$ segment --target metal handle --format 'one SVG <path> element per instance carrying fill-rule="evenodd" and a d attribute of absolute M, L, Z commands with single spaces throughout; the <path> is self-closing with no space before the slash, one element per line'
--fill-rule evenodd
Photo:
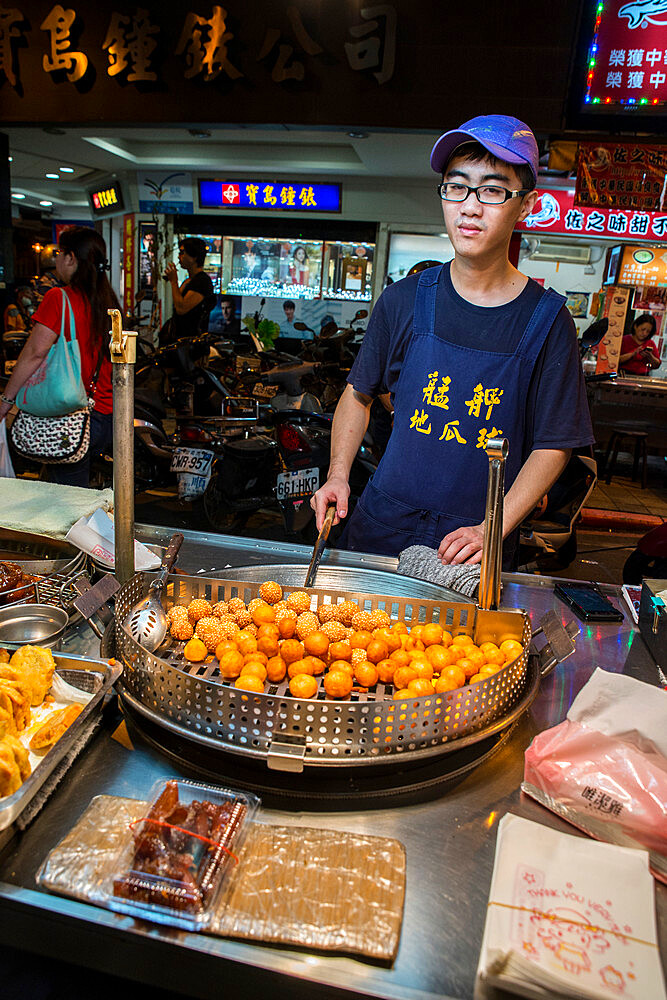
<path fill-rule="evenodd" d="M 479 607 L 484 610 L 497 610 L 500 603 L 503 528 L 504 468 L 509 448 L 507 438 L 489 438 L 485 448 L 489 461 L 489 467 L 484 532 L 479 591 Z"/>
<path fill-rule="evenodd" d="M 161 590 L 174 564 L 181 546 L 184 540 L 183 534 L 175 532 L 172 536 L 163 557 L 161 567 L 158 574 L 150 587 L 150 591 Z"/>
<path fill-rule="evenodd" d="M 336 504 L 331 504 L 328 508 L 314 547 L 313 553 L 306 576 L 304 586 L 306 588 L 313 586 L 313 582 L 315 578 L 324 549 L 327 540 L 336 514 Z"/>

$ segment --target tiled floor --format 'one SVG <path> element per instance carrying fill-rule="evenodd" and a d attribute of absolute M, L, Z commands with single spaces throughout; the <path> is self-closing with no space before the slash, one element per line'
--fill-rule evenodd
<path fill-rule="evenodd" d="M 622 511 L 641 514 L 650 514 L 667 519 L 667 459 L 650 455 L 648 461 L 647 488 L 642 490 L 640 481 L 632 482 L 632 455 L 623 453 L 618 456 L 617 464 L 609 485 L 604 480 L 604 475 L 600 478 L 586 504 L 587 508 Z"/>

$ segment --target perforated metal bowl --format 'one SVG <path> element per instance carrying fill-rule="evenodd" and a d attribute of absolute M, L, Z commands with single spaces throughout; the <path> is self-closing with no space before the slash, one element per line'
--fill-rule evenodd
<path fill-rule="evenodd" d="M 268 766 L 284 770 L 302 770 L 305 765 L 366 765 L 370 762 L 389 763 L 401 753 L 422 757 L 447 752 L 461 737 L 484 739 L 503 718 L 509 719 L 525 690 L 531 629 L 529 616 L 521 610 L 483 611 L 471 604 L 430 599 L 414 595 L 422 590 L 421 582 L 412 580 L 412 595 L 384 597 L 372 593 L 369 572 L 364 572 L 365 593 L 322 586 L 309 591 L 313 604 L 355 599 L 364 610 L 384 609 L 393 619 L 410 623 L 437 621 L 453 633 L 468 633 L 479 643 L 489 639 L 518 639 L 525 650 L 517 659 L 486 679 L 451 692 L 397 701 L 381 683 L 373 692 L 353 694 L 349 701 L 328 700 L 322 688 L 312 700 L 291 698 L 286 683 L 270 685 L 265 693 L 249 693 L 235 688 L 220 677 L 216 661 L 194 665 L 183 658 L 183 644 L 169 638 L 155 655 L 143 649 L 122 625 L 126 614 L 146 594 L 153 575 L 139 573 L 121 589 L 116 599 L 115 646 L 112 653 L 124 664 L 121 693 L 135 711 L 175 733 L 206 746 L 266 760 Z M 188 603 L 193 597 L 204 597 L 213 603 L 239 595 L 246 602 L 257 595 L 259 583 L 239 580 L 217 580 L 180 576 L 170 577 L 165 605 Z M 282 583 L 286 592 L 298 588 L 284 582 L 281 567 L 272 566 L 271 577 Z M 110 655 L 111 649 L 105 645 L 102 655 Z M 390 577 L 397 584 L 401 577 Z"/>

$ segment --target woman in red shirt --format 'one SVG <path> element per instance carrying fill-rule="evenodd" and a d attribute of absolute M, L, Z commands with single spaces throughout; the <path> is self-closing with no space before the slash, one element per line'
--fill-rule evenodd
<path fill-rule="evenodd" d="M 87 487 L 89 483 L 90 457 L 102 451 L 112 440 L 112 407 L 111 364 L 108 350 L 109 308 L 119 308 L 119 303 L 106 275 L 109 268 L 104 240 L 93 228 L 73 226 L 61 232 L 55 266 L 57 276 L 63 284 L 74 314 L 77 340 L 80 348 L 82 382 L 95 401 L 91 417 L 91 439 L 88 454 L 78 463 L 48 465 L 50 480 L 63 484 Z M 61 288 L 57 287 L 47 292 L 33 317 L 33 329 L 17 361 L 0 402 L 0 420 L 4 419 L 21 387 L 43 362 L 60 333 L 64 302 Z M 95 379 L 100 357 L 101 365 Z"/>
<path fill-rule="evenodd" d="M 650 313 L 644 313 L 637 317 L 632 324 L 631 333 L 622 338 L 619 362 L 621 369 L 628 374 L 639 375 L 648 375 L 650 370 L 660 367 L 661 362 L 657 346 L 651 338 L 656 334 L 656 320 Z"/>

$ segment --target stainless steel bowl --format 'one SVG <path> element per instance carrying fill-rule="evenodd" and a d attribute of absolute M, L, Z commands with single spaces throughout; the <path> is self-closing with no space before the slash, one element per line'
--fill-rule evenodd
<path fill-rule="evenodd" d="M 57 647 L 68 623 L 68 612 L 55 606 L 43 604 L 26 604 L 7 607 L 0 609 L 0 647 L 14 649 L 27 644 L 49 647 Z"/>

